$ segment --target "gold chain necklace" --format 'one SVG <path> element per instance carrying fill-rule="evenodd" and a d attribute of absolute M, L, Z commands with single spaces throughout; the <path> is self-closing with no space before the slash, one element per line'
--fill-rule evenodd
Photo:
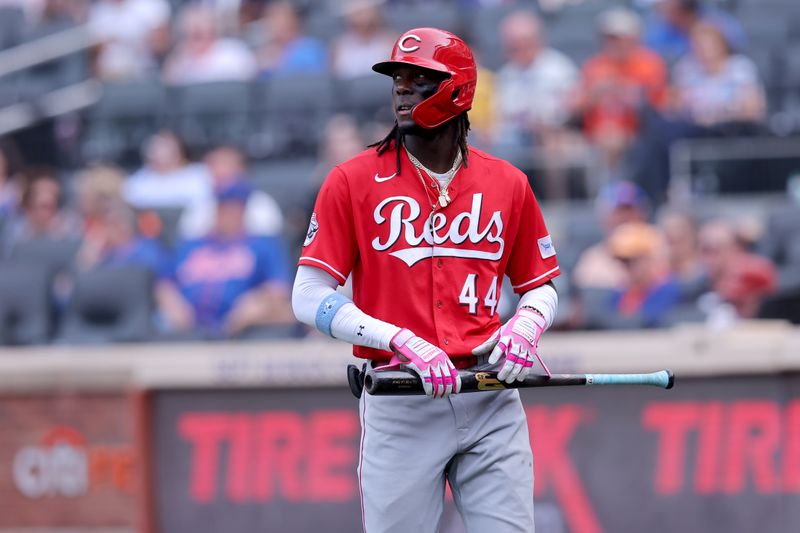
<path fill-rule="evenodd" d="M 442 208 L 446 207 L 452 201 L 448 192 L 448 186 L 454 177 L 462 161 L 462 156 L 460 150 L 457 152 L 452 168 L 445 173 L 448 177 L 444 185 L 443 185 L 436 179 L 431 176 L 432 172 L 426 167 L 404 146 L 407 155 L 414 166 L 416 171 L 422 182 L 427 194 L 427 187 L 422 176 L 422 170 L 429 176 L 435 188 L 439 191 L 438 202 Z M 436 205 L 431 202 L 432 210 Z"/>

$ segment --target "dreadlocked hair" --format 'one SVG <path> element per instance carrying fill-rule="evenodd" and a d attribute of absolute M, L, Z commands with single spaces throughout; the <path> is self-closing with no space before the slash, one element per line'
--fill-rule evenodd
<path fill-rule="evenodd" d="M 397 172 L 400 173 L 401 157 L 399 148 L 403 145 L 403 136 L 400 132 L 397 122 L 395 122 L 394 126 L 388 134 L 381 140 L 375 143 L 368 145 L 368 147 L 375 147 L 378 154 L 382 155 L 393 146 L 396 147 L 396 158 Z M 457 135 L 458 139 L 458 148 L 461 153 L 463 165 L 468 167 L 468 153 L 467 136 L 470 129 L 470 123 L 466 112 L 464 112 L 456 118 Z"/>

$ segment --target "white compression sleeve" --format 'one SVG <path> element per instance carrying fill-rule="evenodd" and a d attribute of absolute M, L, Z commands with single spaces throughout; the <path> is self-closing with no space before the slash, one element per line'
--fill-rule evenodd
<path fill-rule="evenodd" d="M 390 340 L 400 331 L 399 327 L 372 317 L 363 312 L 353 302 L 349 302 L 338 309 L 330 325 L 331 336 L 353 344 L 390 351 Z M 302 265 L 298 267 L 292 295 L 292 307 L 298 320 L 316 328 L 318 310 L 325 299 L 334 293 L 338 283 L 334 277 L 319 268 Z"/>
<path fill-rule="evenodd" d="M 555 289 L 549 284 L 545 284 L 530 290 L 522 295 L 518 304 L 517 309 L 523 306 L 530 306 L 541 312 L 546 321 L 547 327 L 551 327 L 556 317 L 558 306 L 558 295 Z"/>

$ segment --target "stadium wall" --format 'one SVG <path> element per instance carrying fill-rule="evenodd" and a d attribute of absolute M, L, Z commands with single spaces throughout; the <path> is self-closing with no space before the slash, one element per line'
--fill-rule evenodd
<path fill-rule="evenodd" d="M 343 367 L 353 360 L 346 345 L 324 340 L 302 342 L 140 345 L 4 349 L 0 363 L 0 532 L 182 533 L 187 532 L 313 531 L 350 532 L 360 530 L 359 500 L 355 474 L 359 444 L 357 404 L 347 388 Z M 537 532 L 553 533 L 711 531 L 793 531 L 800 518 L 800 331 L 779 323 L 759 322 L 720 333 L 688 327 L 654 332 L 551 334 L 543 341 L 543 351 L 555 372 L 633 372 L 672 368 L 677 375 L 676 389 L 627 388 L 605 389 L 572 388 L 527 390 L 522 392 L 535 457 Z M 452 502 L 448 503 L 443 532 L 463 532 Z"/>

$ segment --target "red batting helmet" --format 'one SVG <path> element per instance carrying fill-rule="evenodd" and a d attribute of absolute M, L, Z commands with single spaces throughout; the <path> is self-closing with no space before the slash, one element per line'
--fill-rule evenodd
<path fill-rule="evenodd" d="M 433 95 L 416 105 L 412 111 L 412 119 L 423 128 L 435 128 L 441 125 L 471 108 L 477 80 L 477 68 L 472 54 L 465 42 L 452 33 L 437 28 L 413 28 L 405 33 L 395 43 L 390 60 L 378 63 L 372 67 L 375 72 L 391 76 L 398 66 L 409 65 L 420 67 L 448 74 L 449 78 L 443 81 Z"/>

